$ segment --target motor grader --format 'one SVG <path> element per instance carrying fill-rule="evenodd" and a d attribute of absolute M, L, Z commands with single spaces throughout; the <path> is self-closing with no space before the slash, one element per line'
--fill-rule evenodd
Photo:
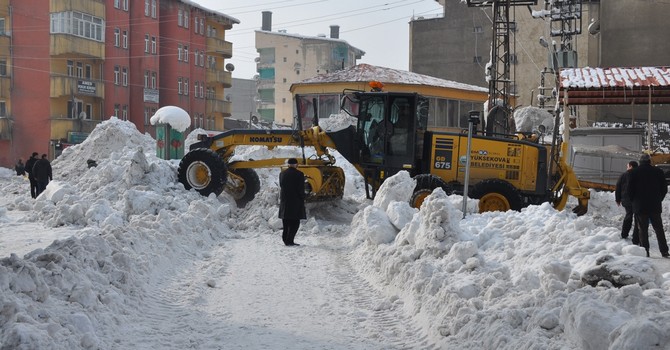
<path fill-rule="evenodd" d="M 300 127 L 296 130 L 230 130 L 214 136 L 199 135 L 199 140 L 181 160 L 178 172 L 179 181 L 188 189 L 192 188 L 204 195 L 214 194 L 219 195 L 224 189 L 234 197 L 239 206 L 244 206 L 260 190 L 260 182 L 254 168 L 281 167 L 285 164 L 286 158 L 232 161 L 235 147 L 243 145 L 314 147 L 314 156 L 299 158 L 299 168 L 306 176 L 306 201 L 316 201 L 343 197 L 345 178 L 343 170 L 336 166 L 334 158 L 329 149 L 336 150 L 357 169 L 364 179 L 367 198 L 373 198 L 385 179 L 405 169 L 416 181 L 414 193 L 408 200 L 413 207 L 418 207 L 433 190 L 440 187 L 448 194 L 463 194 L 466 173 L 468 130 L 432 130 L 428 128 L 428 99 L 416 93 L 345 91 L 341 109 L 356 119 L 355 124 L 334 132 L 323 131 L 315 117 L 315 126 L 304 130 Z M 579 216 L 587 212 L 589 191 L 581 187 L 573 171 L 565 161 L 565 146 L 560 153 L 559 144 L 543 145 L 529 135 L 487 135 L 483 132 L 473 132 L 471 142 L 468 196 L 479 200 L 480 211 L 494 211 L 519 210 L 526 206 L 550 201 L 558 211 L 564 208 L 570 194 L 578 199 L 578 205 L 574 210 Z M 297 120 L 303 120 L 300 111 Z"/>

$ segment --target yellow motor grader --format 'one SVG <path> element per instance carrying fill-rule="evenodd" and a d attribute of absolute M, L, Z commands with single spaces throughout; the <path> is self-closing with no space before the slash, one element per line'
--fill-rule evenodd
<path fill-rule="evenodd" d="M 260 181 L 254 169 L 284 166 L 286 158 L 231 161 L 235 148 L 244 145 L 314 147 L 314 156 L 299 158 L 299 168 L 306 176 L 305 190 L 308 202 L 342 197 L 345 181 L 344 171 L 338 167 L 328 149 L 336 150 L 355 167 L 365 180 L 366 197 L 372 198 L 385 179 L 405 169 L 417 182 L 412 198 L 407 198 L 412 206 L 419 207 L 427 195 L 439 186 L 448 194 L 463 194 L 466 174 L 468 130 L 431 130 L 427 129 L 428 113 L 428 99 L 415 93 L 346 91 L 341 108 L 356 119 L 355 124 L 334 132 L 325 131 L 317 125 L 305 130 L 238 130 L 232 130 L 210 137 L 202 134 L 179 163 L 178 180 L 188 189 L 194 189 L 204 195 L 214 194 L 219 195 L 224 189 L 234 197 L 239 206 L 244 206 L 260 190 Z M 494 211 L 519 210 L 524 207 L 549 201 L 558 211 L 564 208 L 570 195 L 577 197 L 578 205 L 573 211 L 579 215 L 586 213 L 588 207 L 589 191 L 581 186 L 570 166 L 565 161 L 566 150 L 558 144 L 544 145 L 528 135 L 489 135 L 473 132 L 471 139 L 468 196 L 479 200 L 480 211 Z"/>

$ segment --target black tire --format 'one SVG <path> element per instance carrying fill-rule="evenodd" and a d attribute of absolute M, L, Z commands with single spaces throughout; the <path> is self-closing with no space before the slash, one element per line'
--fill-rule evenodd
<path fill-rule="evenodd" d="M 187 153 L 180 162 L 178 170 L 178 179 L 184 186 L 186 190 L 194 189 L 204 196 L 208 196 L 212 193 L 219 195 L 222 193 L 227 179 L 227 169 L 225 163 L 218 154 L 211 150 L 202 148 L 193 150 Z"/>
<path fill-rule="evenodd" d="M 256 194 L 260 191 L 260 180 L 258 174 L 252 169 L 242 168 L 240 169 L 229 170 L 231 173 L 239 177 L 243 180 L 232 184 L 228 188 L 231 195 L 235 200 L 238 207 L 241 208 L 245 207 L 247 203 L 254 199 Z M 229 177 L 232 183 L 232 177 Z"/>
<path fill-rule="evenodd" d="M 480 212 L 493 211 L 504 211 L 511 210 L 520 211 L 523 205 L 523 202 L 521 196 L 516 188 L 506 181 L 495 179 L 488 179 L 480 182 L 473 186 L 471 198 L 479 199 L 479 206 Z"/>
<path fill-rule="evenodd" d="M 419 208 L 422 204 L 426 197 L 432 193 L 434 189 L 438 188 L 442 188 L 447 195 L 453 194 L 453 189 L 442 179 L 436 176 L 429 174 L 421 174 L 416 176 L 415 175 L 416 185 L 413 194 L 410 200 L 410 206 L 414 208 Z"/>

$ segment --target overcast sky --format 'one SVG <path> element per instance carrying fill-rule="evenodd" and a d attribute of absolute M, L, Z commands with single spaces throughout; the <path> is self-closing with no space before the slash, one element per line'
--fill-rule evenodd
<path fill-rule="evenodd" d="M 236 0 L 232 1 L 210 0 L 194 0 L 202 6 L 236 18 L 241 22 L 226 33 L 226 40 L 233 43 L 233 57 L 225 62 L 234 64 L 233 78 L 251 79 L 256 72 L 254 58 L 257 57 L 254 32 L 261 29 L 263 11 L 272 11 L 272 31 L 284 29 L 289 33 L 311 36 L 322 34 L 330 35 L 330 25 L 340 25 L 340 39 L 346 40 L 349 44 L 367 52 L 358 63 L 365 63 L 408 71 L 409 53 L 409 22 L 413 16 L 434 17 L 442 14 L 442 7 L 434 0 L 283 0 L 279 1 L 261 0 Z"/>

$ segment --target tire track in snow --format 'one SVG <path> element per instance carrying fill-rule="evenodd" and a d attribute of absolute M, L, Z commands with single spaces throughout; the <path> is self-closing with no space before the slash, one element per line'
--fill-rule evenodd
<path fill-rule="evenodd" d="M 232 348 L 276 349 L 280 348 L 303 349 L 431 349 L 435 348 L 403 312 L 402 304 L 385 296 L 358 274 L 348 261 L 347 248 L 342 248 L 342 238 L 317 236 L 299 233 L 298 237 L 303 246 L 297 247 L 285 247 L 281 242 L 280 233 L 262 234 L 250 230 L 239 234 L 248 238 L 230 241 L 215 255 L 227 260 L 227 267 L 221 270 L 215 289 L 206 301 L 209 310 L 227 310 L 231 316 L 225 323 L 230 326 L 224 337 L 232 338 L 228 344 Z"/>

